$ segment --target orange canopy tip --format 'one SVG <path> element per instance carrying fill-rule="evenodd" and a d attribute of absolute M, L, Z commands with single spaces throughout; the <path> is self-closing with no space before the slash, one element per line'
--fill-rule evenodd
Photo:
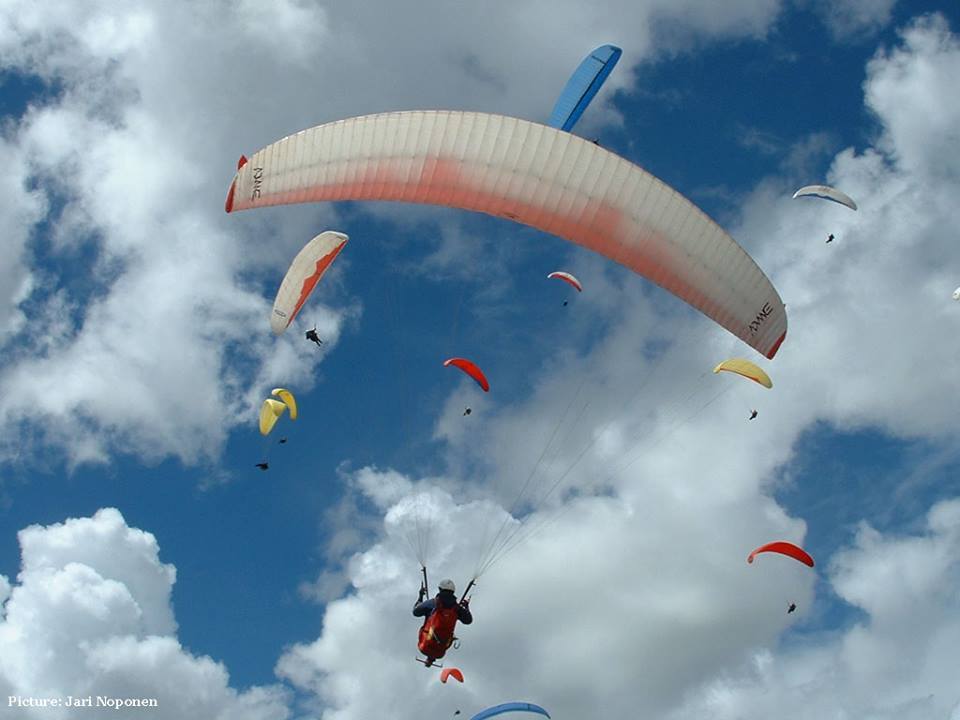
<path fill-rule="evenodd" d="M 229 189 L 227 197 L 225 203 L 225 209 L 226 213 L 230 213 L 233 209 L 235 189 L 236 185 L 236 180 L 234 180 Z"/>

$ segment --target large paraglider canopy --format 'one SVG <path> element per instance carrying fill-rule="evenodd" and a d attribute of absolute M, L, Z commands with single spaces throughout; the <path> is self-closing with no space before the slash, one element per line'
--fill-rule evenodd
<path fill-rule="evenodd" d="M 779 553 L 785 555 L 805 564 L 810 567 L 814 567 L 814 560 L 807 552 L 800 547 L 792 543 L 784 541 L 775 541 L 761 546 L 752 551 L 747 558 L 747 563 L 753 563 L 755 557 L 759 554 L 769 552 Z"/>
<path fill-rule="evenodd" d="M 580 64 L 571 76 L 556 102 L 547 124 L 551 127 L 566 131 L 571 130 L 602 86 L 616 65 L 622 53 L 621 48 L 611 45 L 603 45 L 592 51 Z"/>
<path fill-rule="evenodd" d="M 768 374 L 755 364 L 748 360 L 737 358 L 732 358 L 722 362 L 715 367 L 713 372 L 718 373 L 724 371 L 734 373 L 743 376 L 768 388 L 772 388 L 772 381 Z"/>
<path fill-rule="evenodd" d="M 682 195 L 634 164 L 582 138 L 546 126 L 519 119 L 482 113 L 447 111 L 408 111 L 358 117 L 322 125 L 285 137 L 242 161 L 226 197 L 226 212 L 264 206 L 330 200 L 390 200 L 446 205 L 505 217 L 580 244 L 622 264 L 678 296 L 771 359 L 786 336 L 787 317 L 780 295 L 754 261 L 724 230 Z"/>
<path fill-rule="evenodd" d="M 505 713 L 512 712 L 523 712 L 536 713 L 549 718 L 551 717 L 547 711 L 539 705 L 523 702 L 508 702 L 485 709 L 473 716 L 470 720 L 481 720 Z"/>
<path fill-rule="evenodd" d="M 445 367 L 453 366 L 458 368 L 475 380 L 480 387 L 486 392 L 489 392 L 490 385 L 485 375 L 477 365 L 468 359 L 456 357 L 448 359 L 444 363 Z"/>
<path fill-rule="evenodd" d="M 283 279 L 276 296 L 271 317 L 271 328 L 275 334 L 280 335 L 289 327 L 320 280 L 347 242 L 349 236 L 335 231 L 327 231 L 318 235 L 305 245 L 295 257 Z"/>
<path fill-rule="evenodd" d="M 794 199 L 805 196 L 814 196 L 829 200 L 843 205 L 855 211 L 857 210 L 857 204 L 847 195 L 841 191 L 829 186 L 823 185 L 809 185 L 801 188 L 794 193 L 793 197 Z"/>
<path fill-rule="evenodd" d="M 547 279 L 559 279 L 566 282 L 574 287 L 579 293 L 583 290 L 581 282 L 572 274 L 564 271 L 554 271 L 547 275 Z"/>

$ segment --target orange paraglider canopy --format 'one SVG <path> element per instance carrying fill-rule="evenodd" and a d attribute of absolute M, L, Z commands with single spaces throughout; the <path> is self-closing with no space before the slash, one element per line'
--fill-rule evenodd
<path fill-rule="evenodd" d="M 451 676 L 462 683 L 464 680 L 462 672 L 458 668 L 450 667 L 442 670 L 440 677 L 441 682 L 446 683 L 448 678 Z"/>
<path fill-rule="evenodd" d="M 489 383 L 483 373 L 477 365 L 471 361 L 463 358 L 455 357 L 449 359 L 444 362 L 444 366 L 453 366 L 457 367 L 474 379 L 485 392 L 489 392 Z"/>
<path fill-rule="evenodd" d="M 747 563 L 752 563 L 757 554 L 767 552 L 776 552 L 788 556 L 801 562 L 810 567 L 814 567 L 814 559 L 804 550 L 798 546 L 786 541 L 775 541 L 761 546 L 752 551 L 747 559 Z"/>

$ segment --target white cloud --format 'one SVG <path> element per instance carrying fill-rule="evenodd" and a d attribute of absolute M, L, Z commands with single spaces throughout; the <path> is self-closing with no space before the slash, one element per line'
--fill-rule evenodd
<path fill-rule="evenodd" d="M 31 698 L 104 696 L 114 698 L 155 698 L 159 707 L 149 711 L 153 718 L 182 718 L 198 714 L 210 718 L 242 718 L 248 720 L 280 720 L 289 717 L 287 692 L 278 686 L 254 687 L 241 693 L 230 687 L 226 668 L 208 657 L 191 655 L 177 642 L 171 595 L 176 574 L 174 566 L 161 562 L 155 536 L 127 525 L 118 511 L 107 507 L 90 518 L 75 518 L 50 527 L 30 526 L 19 533 L 22 556 L 21 570 L 12 590 L 4 577 L 1 589 L 10 591 L 0 625 L 0 686 L 3 690 L 5 712 L 10 712 L 7 696 Z M 18 718 L 76 718 L 77 709 L 18 707 Z M 112 717 L 132 717 L 143 708 Z"/>
<path fill-rule="evenodd" d="M 864 36 L 882 28 L 889 23 L 896 0 L 818 0 L 816 7 L 827 27 L 836 40 L 845 40 L 855 36 Z"/>
<path fill-rule="evenodd" d="M 759 650 L 752 665 L 745 663 L 697 691 L 672 717 L 763 718 L 775 713 L 782 717 L 868 717 L 880 719 L 947 717 L 959 699 L 955 678 L 960 625 L 954 610 L 960 591 L 960 501 L 941 503 L 930 510 L 926 531 L 919 536 L 885 537 L 865 524 L 859 529 L 854 546 L 836 555 L 828 573 L 833 587 L 842 599 L 866 612 L 868 618 L 837 635 L 820 637 L 817 642 L 788 648 L 777 654 Z"/>
<path fill-rule="evenodd" d="M 898 168 L 926 183 L 956 183 L 956 169 L 960 162 L 960 132 L 955 123 L 960 114 L 960 100 L 955 93 L 943 93 L 960 71 L 960 45 L 942 15 L 931 15 L 918 20 L 901 32 L 902 44 L 878 53 L 868 66 L 869 78 L 865 89 L 868 106 L 884 119 L 885 134 L 878 146 L 895 159 Z"/>
<path fill-rule="evenodd" d="M 6 576 L 0 575 L 0 615 L 6 614 L 5 613 L 4 605 L 9 597 L 11 588 L 9 581 Z"/>
<path fill-rule="evenodd" d="M 28 190 L 22 181 L 31 175 L 31 169 L 21 149 L 6 137 L 0 141 L 0 151 L 5 157 L 8 170 L 0 180 L 0 215 L 5 221 L 5 230 L 0 241 L 0 248 L 4 261 L 0 266 L 0 343 L 23 327 L 27 319 L 19 305 L 32 291 L 35 280 L 28 267 L 26 255 L 26 247 L 33 225 L 42 218 L 47 209 L 43 194 L 36 190 Z"/>

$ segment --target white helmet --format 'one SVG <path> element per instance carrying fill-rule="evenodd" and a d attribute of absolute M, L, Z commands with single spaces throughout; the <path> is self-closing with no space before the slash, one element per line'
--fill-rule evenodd
<path fill-rule="evenodd" d="M 439 590 L 444 591 L 448 591 L 454 593 L 456 592 L 455 583 L 449 579 L 445 579 L 440 582 L 438 586 Z"/>

